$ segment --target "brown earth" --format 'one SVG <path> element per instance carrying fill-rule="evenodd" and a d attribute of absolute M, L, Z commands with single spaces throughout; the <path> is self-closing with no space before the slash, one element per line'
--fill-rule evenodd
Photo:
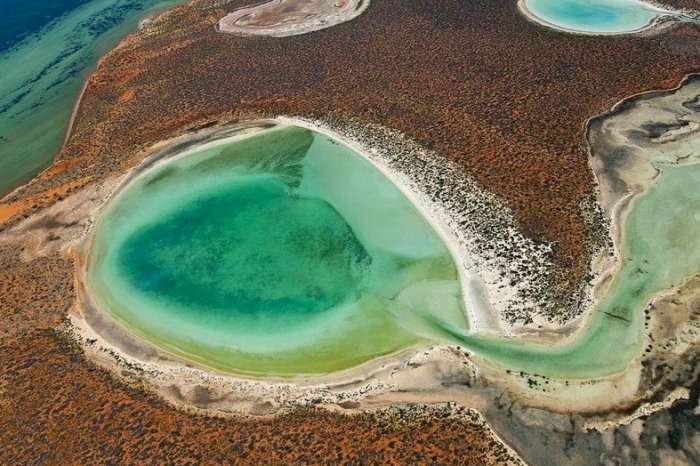
<path fill-rule="evenodd" d="M 89 82 L 68 144 L 58 156 L 58 165 L 0 203 L 6 227 L 55 202 L 88 176 L 95 183 L 136 163 L 151 144 L 214 120 L 221 122 L 280 114 L 357 119 L 401 130 L 457 161 L 485 187 L 508 201 L 525 231 L 537 239 L 554 242 L 559 276 L 578 283 L 588 262 L 586 242 L 593 229 L 581 215 L 580 202 L 594 190 L 582 132 L 586 119 L 605 110 L 625 96 L 648 89 L 674 87 L 685 74 L 700 69 L 700 31 L 690 26 L 673 28 L 657 36 L 586 38 L 547 30 L 523 20 L 512 0 L 466 1 L 374 0 L 366 13 L 354 21 L 308 35 L 280 39 L 239 37 L 215 33 L 212 25 L 227 11 L 252 2 L 234 1 L 222 8 L 208 8 L 205 0 L 174 10 L 124 42 L 104 59 Z M 347 463 L 351 464 L 392 463 L 489 464 L 494 444 L 485 430 L 468 421 L 419 415 L 411 423 L 367 415 L 352 417 L 316 411 L 299 412 L 264 422 L 188 415 L 177 411 L 138 388 L 128 386 L 90 364 L 56 328 L 74 301 L 72 261 L 56 254 L 29 262 L 19 260 L 20 245 L 0 245 L 0 464 L 150 463 L 219 463 L 232 460 L 261 464 Z"/>
<path fill-rule="evenodd" d="M 699 3 L 698 0 L 662 0 L 658 2 L 650 2 L 676 9 L 682 9 L 693 10 L 697 11 L 699 7 Z"/>
<path fill-rule="evenodd" d="M 268 419 L 223 418 L 190 414 L 177 410 L 142 387 L 128 384 L 85 359 L 78 344 L 67 334 L 56 330 L 75 301 L 74 279 L 71 260 L 54 255 L 27 262 L 21 259 L 22 247 L 0 243 L 0 293 L 2 308 L 0 333 L 0 464 L 35 464 L 58 465 L 93 464 L 247 464 L 268 465 L 357 464 L 508 464 L 509 453 L 477 419 L 469 416 L 447 417 L 447 413 L 427 414 L 419 408 L 406 408 L 380 415 L 363 414 L 348 416 L 321 410 L 307 409 Z"/>
<path fill-rule="evenodd" d="M 265 420 L 243 420 L 191 415 L 177 411 L 138 387 L 126 386 L 105 372 L 87 364 L 67 338 L 55 331 L 38 330 L 27 333 L 21 340 L 6 339 L 0 342 L 0 373 L 4 374 L 0 388 L 0 463 L 63 465 L 86 464 L 170 464 L 174 465 L 243 464 L 273 465 L 350 464 L 362 465 L 449 464 L 458 465 L 507 464 L 508 454 L 475 420 L 423 416 L 418 409 L 399 409 L 391 413 L 375 416 L 368 414 L 346 416 L 322 410 L 304 410 Z"/>

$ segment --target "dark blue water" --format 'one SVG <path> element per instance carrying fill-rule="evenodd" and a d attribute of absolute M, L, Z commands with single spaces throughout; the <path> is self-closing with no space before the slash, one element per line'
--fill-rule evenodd
<path fill-rule="evenodd" d="M 12 47 L 25 37 L 37 31 L 55 19 L 86 3 L 91 0 L 0 0 L 0 35 L 0 52 Z"/>
<path fill-rule="evenodd" d="M 28 0 L 0 0 L 0 196 L 27 181 L 49 165 L 53 157 L 59 149 L 64 138 L 73 104 L 85 79 L 101 54 L 115 46 L 120 38 L 136 27 L 139 19 L 184 2 L 186 0 Z"/>

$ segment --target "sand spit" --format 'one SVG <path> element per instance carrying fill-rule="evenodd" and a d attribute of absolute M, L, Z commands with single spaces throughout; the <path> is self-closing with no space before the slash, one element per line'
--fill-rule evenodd
<path fill-rule="evenodd" d="M 349 21 L 362 14 L 369 6 L 370 0 L 270 0 L 259 4 L 238 9 L 226 15 L 216 25 L 216 31 L 244 35 L 257 35 L 283 37 L 304 34 L 330 27 Z"/>
<path fill-rule="evenodd" d="M 282 117 L 281 121 L 319 131 L 341 141 L 363 155 L 404 193 L 439 234 L 449 249 L 458 268 L 470 325 L 470 333 L 497 336 L 522 334 L 531 331 L 535 320 L 559 331 L 558 316 L 547 315 L 549 301 L 546 289 L 552 265 L 550 261 L 551 246 L 534 242 L 520 233 L 511 210 L 497 197 L 485 191 L 468 176 L 461 174 L 456 164 L 414 142 L 399 132 L 375 125 L 360 124 L 344 121 L 325 120 L 321 121 Z M 571 320 L 571 316 L 564 316 L 563 321 Z"/>

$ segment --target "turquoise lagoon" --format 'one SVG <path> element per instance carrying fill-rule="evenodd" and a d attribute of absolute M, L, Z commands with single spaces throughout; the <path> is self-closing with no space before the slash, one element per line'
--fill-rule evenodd
<path fill-rule="evenodd" d="M 577 33 L 590 34 L 622 34 L 640 31 L 662 16 L 677 14 L 638 0 L 521 0 L 520 6 L 526 10 L 539 22 L 545 25 L 559 29 Z"/>
<path fill-rule="evenodd" d="M 238 140 L 221 141 L 189 150 L 152 168 L 132 181 L 112 203 L 99 222 L 90 254 L 88 283 L 100 307 L 135 334 L 172 353 L 219 369 L 243 374 L 283 376 L 330 373 L 415 345 L 450 339 L 443 327 L 468 331 L 456 266 L 441 239 L 398 189 L 359 154 L 322 134 L 294 126 L 269 130 Z"/>

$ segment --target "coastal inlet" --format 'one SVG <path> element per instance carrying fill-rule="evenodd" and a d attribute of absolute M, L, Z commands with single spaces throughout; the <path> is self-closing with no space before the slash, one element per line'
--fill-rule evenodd
<path fill-rule="evenodd" d="M 658 294 L 677 287 L 698 273 L 700 249 L 695 239 L 700 231 L 697 191 L 698 78 L 690 78 L 677 90 L 633 98 L 591 123 L 589 137 L 593 156 L 591 163 L 601 186 L 600 204 L 615 227 L 618 265 L 603 272 L 588 317 L 575 337 L 555 345 L 524 338 L 500 338 L 480 330 L 478 317 L 493 311 L 494 292 L 476 301 L 465 277 L 478 277 L 478 271 L 466 271 L 441 223 L 431 221 L 395 184 L 367 159 L 331 136 L 291 124 L 272 122 L 171 153 L 167 159 L 146 163 L 101 214 L 89 254 L 87 282 L 94 303 L 132 332 L 167 352 L 228 372 L 260 376 L 326 375 L 408 348 L 438 343 L 459 344 L 489 366 L 565 380 L 591 379 L 623 373 L 644 345 L 644 310 Z"/>

